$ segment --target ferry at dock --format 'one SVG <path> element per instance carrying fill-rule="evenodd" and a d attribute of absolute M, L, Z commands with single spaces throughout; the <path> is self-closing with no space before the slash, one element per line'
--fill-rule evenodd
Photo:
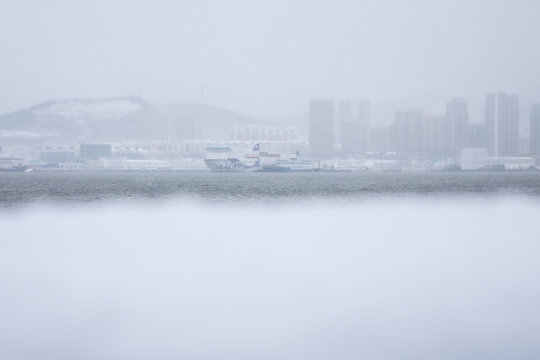
<path fill-rule="evenodd" d="M 255 152 L 255 146 L 252 153 L 243 154 L 241 153 L 233 153 L 230 147 L 223 147 L 213 146 L 213 147 L 206 147 L 207 155 L 204 161 L 206 166 L 212 171 L 217 172 L 233 172 L 255 170 L 259 168 L 259 154 Z"/>
<path fill-rule="evenodd" d="M 8 157 L 9 158 L 4 157 L 0 157 L 0 172 L 25 172 L 30 170 L 27 166 L 22 164 L 21 161 L 24 159 L 20 158 Z"/>
<path fill-rule="evenodd" d="M 261 167 L 261 171 L 266 172 L 311 172 L 320 170 L 320 162 L 311 160 L 302 159 L 298 150 L 295 157 L 281 159 L 283 158 L 278 158 L 274 163 L 262 164 Z"/>
<path fill-rule="evenodd" d="M 298 150 L 295 155 L 290 157 L 283 157 L 279 154 L 268 153 L 260 151 L 260 144 L 256 144 L 250 153 L 237 154 L 233 154 L 230 147 L 207 147 L 207 155 L 205 161 L 206 166 L 212 171 L 217 172 L 234 172 L 247 171 L 270 172 L 311 172 L 320 170 L 320 161 L 302 159 Z"/>

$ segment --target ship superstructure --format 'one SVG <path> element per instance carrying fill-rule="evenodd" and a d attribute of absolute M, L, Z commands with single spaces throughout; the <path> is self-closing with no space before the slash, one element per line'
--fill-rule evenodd
<path fill-rule="evenodd" d="M 320 168 L 320 162 L 306 159 L 302 159 L 299 152 L 297 151 L 295 157 L 282 158 L 278 158 L 274 163 L 261 164 L 261 170 L 265 172 L 309 172 L 318 171 Z"/>
<path fill-rule="evenodd" d="M 259 165 L 259 155 L 255 150 L 251 153 L 233 153 L 230 147 L 211 146 L 213 147 L 206 147 L 207 153 L 206 159 L 204 160 L 206 165 L 210 170 L 218 172 L 226 172 L 243 171 L 257 169 Z"/>
<path fill-rule="evenodd" d="M 6 157 L 0 157 L 0 172 L 21 172 L 29 170 L 27 166 L 22 164 L 21 161 L 23 160 L 22 158 Z"/>
<path fill-rule="evenodd" d="M 260 151 L 260 144 L 256 144 L 250 153 L 233 153 L 230 147 L 218 147 L 220 146 L 207 147 L 207 156 L 205 160 L 205 164 L 210 170 L 218 172 L 250 171 L 273 172 L 311 172 L 320 170 L 320 161 L 302 159 L 298 150 L 294 156 L 284 156 L 277 154 Z"/>

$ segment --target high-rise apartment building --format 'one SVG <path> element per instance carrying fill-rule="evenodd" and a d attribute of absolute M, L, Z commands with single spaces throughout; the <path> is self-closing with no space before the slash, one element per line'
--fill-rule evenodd
<path fill-rule="evenodd" d="M 423 120 L 424 117 L 422 112 L 417 110 L 410 110 L 408 111 L 400 111 L 396 112 L 394 121 L 389 128 L 389 147 L 391 151 L 402 153 L 411 153 L 424 151 L 425 128 Z"/>
<path fill-rule="evenodd" d="M 362 101 L 357 104 L 357 111 L 352 113 L 348 120 L 343 122 L 342 131 L 341 143 L 343 147 L 343 154 L 356 154 L 368 151 L 370 120 L 370 103 L 367 101 Z"/>
<path fill-rule="evenodd" d="M 369 145 L 368 149 L 372 152 L 384 152 L 388 151 L 388 132 L 386 127 L 372 127 L 369 132 Z"/>
<path fill-rule="evenodd" d="M 447 102 L 446 111 L 446 117 L 443 128 L 442 140 L 443 150 L 449 154 L 455 156 L 459 155 L 461 149 L 469 146 L 468 124 L 469 120 L 468 107 L 467 103 L 464 99 L 454 98 Z"/>
<path fill-rule="evenodd" d="M 486 128 L 485 124 L 481 123 L 482 124 L 469 124 L 469 146 L 472 148 L 487 148 L 487 139 Z"/>
<path fill-rule="evenodd" d="M 357 108 L 358 111 L 355 117 L 357 121 L 365 123 L 369 126 L 371 119 L 371 103 L 368 101 L 364 100 L 359 102 Z"/>
<path fill-rule="evenodd" d="M 335 140 L 339 143 L 343 144 L 344 127 L 346 122 L 349 122 L 353 120 L 353 108 L 351 100 L 339 100 L 337 103 L 336 115 L 335 128 Z"/>
<path fill-rule="evenodd" d="M 530 152 L 534 154 L 540 155 L 540 103 L 538 103 L 533 105 L 530 115 Z"/>
<path fill-rule="evenodd" d="M 426 115 L 424 118 L 424 147 L 425 151 L 434 154 L 440 154 L 443 149 L 443 124 L 445 124 L 447 117 L 443 114 L 435 114 L 431 115 Z"/>
<path fill-rule="evenodd" d="M 485 121 L 487 136 L 488 151 L 490 156 L 509 156 L 518 154 L 519 150 L 519 123 L 518 96 L 514 94 L 498 93 L 486 95 L 485 114 Z"/>
<path fill-rule="evenodd" d="M 334 154 L 335 140 L 334 102 L 331 100 L 311 100 L 309 103 L 309 148 L 312 155 L 323 156 L 330 156 Z"/>
<path fill-rule="evenodd" d="M 365 153 L 368 149 L 368 143 L 369 131 L 368 124 L 364 122 L 356 121 L 348 121 L 343 124 L 343 140 L 342 145 L 344 154 L 356 154 Z"/>

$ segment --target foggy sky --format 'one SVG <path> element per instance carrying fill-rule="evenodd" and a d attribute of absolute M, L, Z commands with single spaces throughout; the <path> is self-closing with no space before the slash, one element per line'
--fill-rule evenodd
<path fill-rule="evenodd" d="M 518 93 L 523 103 L 540 101 L 540 28 L 538 21 L 540 2 L 534 1 L 225 1 L 151 1 L 135 0 L 103 1 L 15 1 L 1 0 L 0 5 L 0 114 L 55 98 L 92 97 L 139 95 L 156 102 L 205 102 L 260 117 L 284 116 L 305 112 L 307 100 L 312 97 L 354 98 L 416 106 L 429 111 L 443 110 L 445 101 L 450 97 L 461 96 L 481 104 L 486 93 L 499 90 Z"/>

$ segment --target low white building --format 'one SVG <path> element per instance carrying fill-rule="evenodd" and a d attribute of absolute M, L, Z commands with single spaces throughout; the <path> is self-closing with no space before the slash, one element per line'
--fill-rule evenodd
<path fill-rule="evenodd" d="M 505 169 L 510 170 L 515 170 L 526 169 L 530 167 L 535 165 L 535 160 L 531 157 L 492 157 L 488 158 L 489 163 L 488 166 L 504 166 Z"/>
<path fill-rule="evenodd" d="M 531 157 L 489 157 L 487 149 L 483 148 L 465 148 L 461 150 L 460 163 L 462 170 L 475 170 L 502 167 L 507 170 L 514 170 L 525 169 L 535 165 L 535 159 Z"/>
<path fill-rule="evenodd" d="M 484 148 L 465 148 L 461 149 L 460 164 L 462 170 L 475 170 L 483 168 L 488 165 L 488 150 Z"/>

